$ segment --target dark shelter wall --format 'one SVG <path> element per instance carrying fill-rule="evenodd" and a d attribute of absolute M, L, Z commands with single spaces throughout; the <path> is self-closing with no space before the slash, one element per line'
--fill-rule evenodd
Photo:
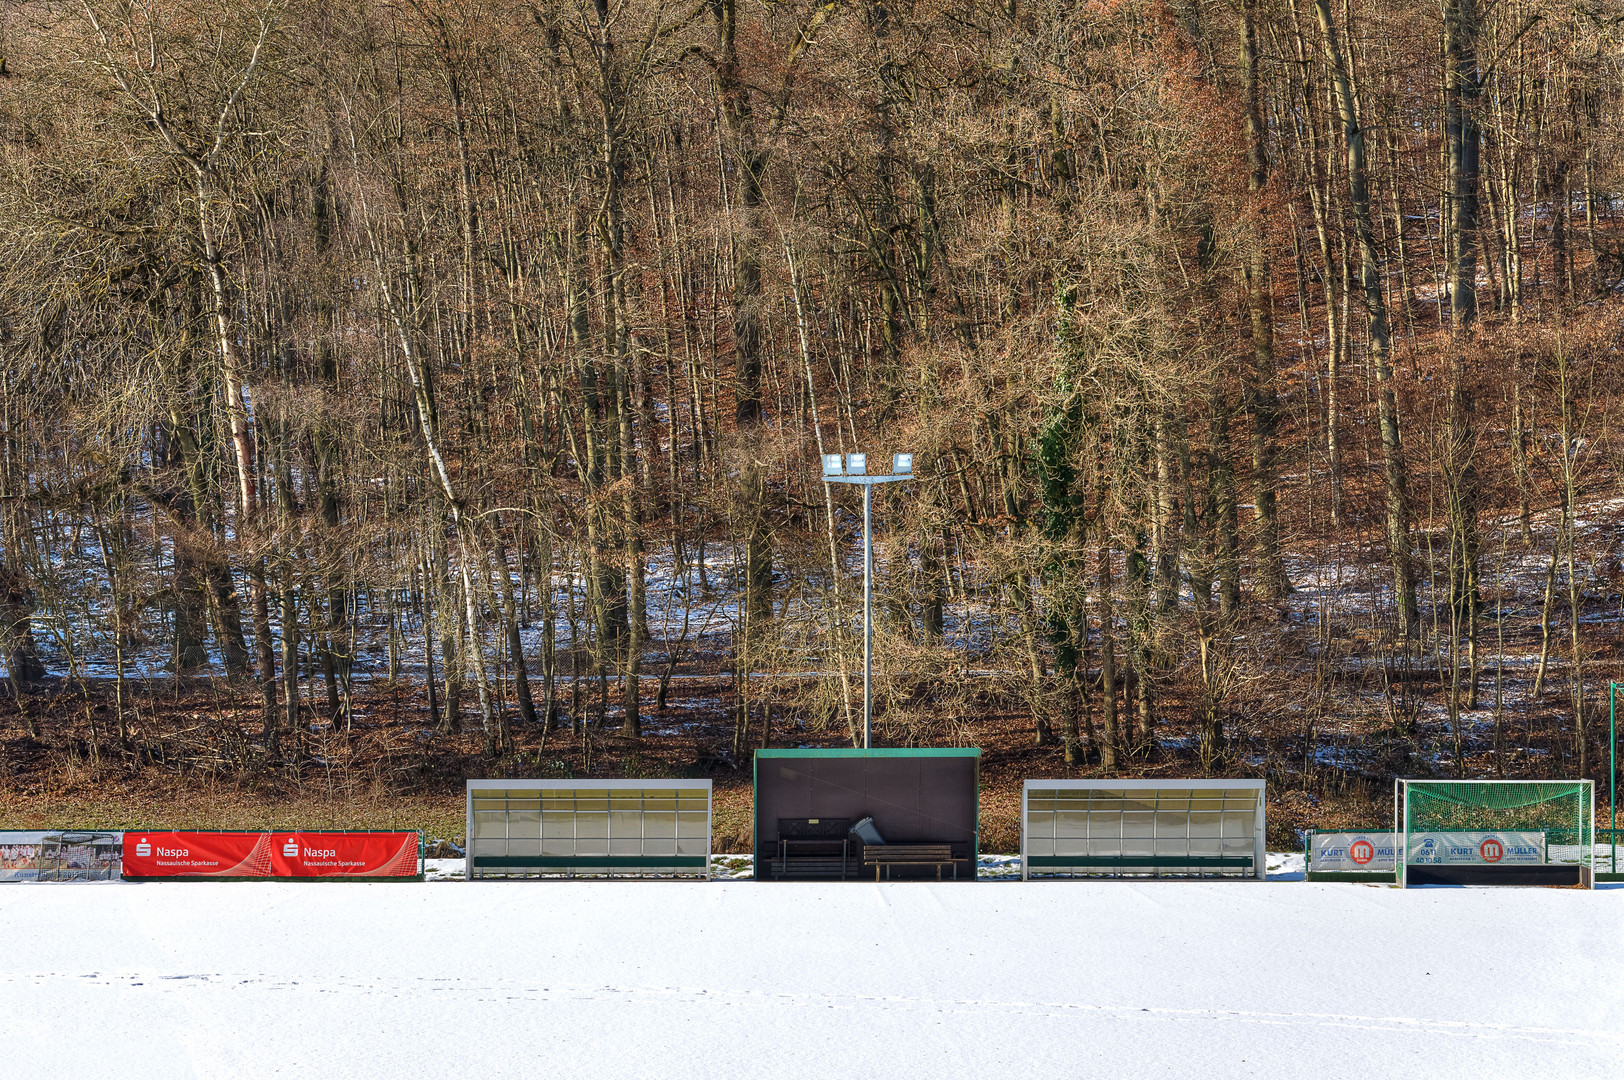
<path fill-rule="evenodd" d="M 1434 885 L 1470 885 L 1543 886 L 1552 887 L 1575 886 L 1585 883 L 1584 868 L 1577 864 L 1561 864 L 1498 866 L 1458 865 L 1411 865 L 1406 870 L 1406 880 L 1409 886 Z"/>
<path fill-rule="evenodd" d="M 848 818 L 854 822 L 871 815 L 880 834 L 890 843 L 951 843 L 957 856 L 974 860 L 978 836 L 979 750 L 885 751 L 766 751 L 756 754 L 755 830 L 758 868 L 777 848 L 780 818 Z"/>

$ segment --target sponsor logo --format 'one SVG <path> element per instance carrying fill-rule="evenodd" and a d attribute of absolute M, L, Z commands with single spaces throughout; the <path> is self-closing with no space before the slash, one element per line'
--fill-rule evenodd
<path fill-rule="evenodd" d="M 1311 870 L 1324 872 L 1339 871 L 1377 872 L 1393 867 L 1395 860 L 1395 846 L 1390 834 L 1328 833 L 1317 834 L 1311 860 Z M 1416 840 L 1418 858 L 1421 840 L 1418 836 Z"/>
<path fill-rule="evenodd" d="M 289 837 L 283 847 L 282 852 L 285 857 L 293 858 L 298 856 L 299 849 L 296 837 Z"/>
<path fill-rule="evenodd" d="M 336 850 L 326 849 L 310 849 L 306 848 L 303 853 L 306 859 L 319 858 L 324 858 L 329 859 L 338 857 Z"/>
<path fill-rule="evenodd" d="M 143 837 L 139 841 L 135 848 L 135 853 L 138 857 L 143 858 L 150 857 L 152 853 L 152 848 L 147 838 Z"/>
<path fill-rule="evenodd" d="M 168 848 L 158 847 L 154 849 L 156 856 L 176 858 L 189 856 L 189 849 L 181 848 Z"/>
<path fill-rule="evenodd" d="M 1480 844 L 1479 854 L 1483 861 L 1490 863 L 1497 863 L 1503 858 L 1505 853 L 1504 848 L 1500 840 L 1494 837 L 1488 837 Z"/>

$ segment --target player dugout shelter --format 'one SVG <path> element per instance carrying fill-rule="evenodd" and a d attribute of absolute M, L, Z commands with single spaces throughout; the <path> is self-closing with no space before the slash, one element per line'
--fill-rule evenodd
<path fill-rule="evenodd" d="M 1159 878 L 1219 877 L 1265 880 L 1265 780 L 1210 780 L 1027 780 L 1023 786 L 1021 850 L 1023 879 L 1063 877 L 1107 877 Z"/>
<path fill-rule="evenodd" d="M 710 877 L 710 852 L 712 784 L 709 780 L 467 780 L 466 879 L 572 877 Z"/>
<path fill-rule="evenodd" d="M 754 766 L 755 875 L 758 880 L 855 878 L 867 867 L 879 874 L 882 861 L 886 877 L 937 879 L 949 868 L 955 877 L 974 878 L 978 851 L 979 771 L 979 748 L 888 748 L 884 749 L 772 749 L 756 751 Z"/>

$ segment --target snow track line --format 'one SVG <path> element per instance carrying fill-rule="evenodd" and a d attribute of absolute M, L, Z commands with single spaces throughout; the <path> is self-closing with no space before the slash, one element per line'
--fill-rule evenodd
<path fill-rule="evenodd" d="M 0 985 L 55 986 L 73 982 L 125 992 L 141 989 L 169 992 L 203 986 L 227 991 L 250 990 L 415 998 L 419 995 L 450 995 L 478 1001 L 615 1001 L 746 1008 L 807 1008 L 902 1012 L 1034 1015 L 1062 1018 L 1090 1015 L 1124 1021 L 1138 1019 L 1241 1023 L 1274 1026 L 1331 1028 L 1490 1040 L 1511 1040 L 1595 1048 L 1624 1047 L 1624 1031 L 1548 1027 L 1419 1017 L 1107 1004 L 825 993 L 559 983 L 534 984 L 512 980 L 481 980 L 427 976 L 360 980 L 304 979 L 272 974 L 204 973 L 199 974 L 11 972 L 0 974 Z"/>

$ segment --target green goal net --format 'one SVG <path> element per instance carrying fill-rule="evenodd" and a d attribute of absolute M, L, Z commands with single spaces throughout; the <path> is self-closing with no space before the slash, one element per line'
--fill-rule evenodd
<path fill-rule="evenodd" d="M 1398 880 L 1403 885 L 1452 884 L 1593 885 L 1594 833 L 1594 786 L 1592 781 L 1442 781 L 1400 780 L 1397 786 L 1397 829 L 1403 858 L 1399 861 Z"/>

